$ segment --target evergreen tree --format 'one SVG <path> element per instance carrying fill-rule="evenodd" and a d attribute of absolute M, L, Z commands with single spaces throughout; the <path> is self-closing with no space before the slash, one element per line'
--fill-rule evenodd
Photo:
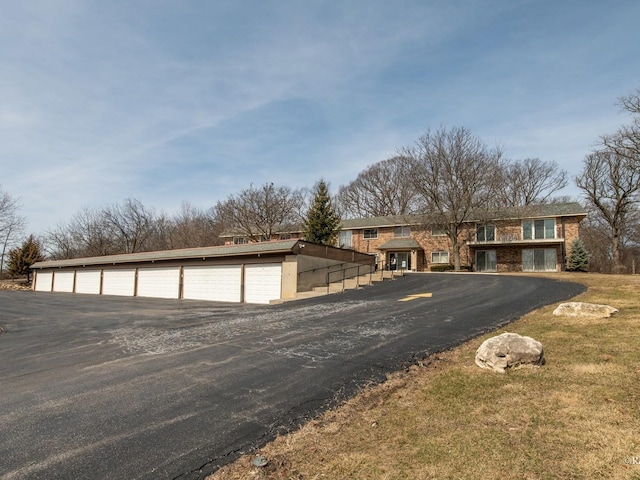
<path fill-rule="evenodd" d="M 31 265 L 39 261 L 44 260 L 39 242 L 35 239 L 33 235 L 30 235 L 20 247 L 16 247 L 9 252 L 9 257 L 8 272 L 12 277 L 27 276 L 27 281 L 30 282 Z"/>
<path fill-rule="evenodd" d="M 578 238 L 571 243 L 569 256 L 567 260 L 566 270 L 571 271 L 587 272 L 589 269 L 589 255 L 582 241 Z"/>
<path fill-rule="evenodd" d="M 315 243 L 326 245 L 334 245 L 340 226 L 341 220 L 335 209 L 334 205 L 330 197 L 327 183 L 322 178 L 314 187 L 314 196 L 312 205 L 308 211 L 303 224 L 304 230 L 304 238 L 308 241 Z"/>

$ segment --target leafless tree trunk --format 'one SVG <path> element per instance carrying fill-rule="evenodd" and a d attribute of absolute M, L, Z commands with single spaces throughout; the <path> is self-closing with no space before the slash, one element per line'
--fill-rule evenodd
<path fill-rule="evenodd" d="M 441 227 L 447 234 L 452 246 L 455 270 L 460 270 L 460 255 L 462 226 L 473 219 L 490 204 L 497 186 L 495 181 L 500 165 L 501 153 L 499 149 L 491 150 L 468 130 L 462 127 L 448 129 L 442 128 L 435 132 L 428 131 L 421 137 L 413 148 L 404 149 L 401 153 L 411 161 L 411 175 L 415 188 L 430 213 L 427 222 Z"/>
<path fill-rule="evenodd" d="M 9 249 L 18 242 L 19 238 L 23 233 L 25 225 L 25 218 L 19 214 L 20 205 L 19 200 L 14 198 L 9 193 L 3 192 L 0 188 L 0 241 L 2 242 L 0 260 L 0 278 L 4 271 L 5 259 Z"/>
<path fill-rule="evenodd" d="M 587 199 L 599 212 L 610 230 L 611 246 L 614 273 L 620 273 L 624 270 L 621 258 L 621 248 L 624 244 L 625 236 L 625 231 L 632 216 L 636 214 L 635 208 L 640 200 L 638 196 L 640 192 L 640 161 L 631 159 L 618 154 L 613 150 L 601 150 L 588 155 L 585 159 L 582 172 L 576 179 L 576 184 L 584 193 Z"/>

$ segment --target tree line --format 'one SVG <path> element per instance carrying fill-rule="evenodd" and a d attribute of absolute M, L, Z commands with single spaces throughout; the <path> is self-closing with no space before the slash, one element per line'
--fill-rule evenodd
<path fill-rule="evenodd" d="M 632 116 L 632 123 L 624 125 L 612 134 L 604 134 L 595 149 L 585 156 L 581 172 L 573 178 L 555 162 L 531 158 L 516 160 L 506 158 L 500 147 L 490 147 L 465 127 L 442 128 L 427 131 L 412 145 L 400 148 L 394 156 L 368 166 L 352 181 L 339 187 L 335 195 L 330 196 L 328 185 L 322 179 L 312 188 L 294 188 L 267 183 L 259 186 L 252 185 L 205 210 L 187 203 L 174 215 L 158 212 L 133 198 L 102 208 L 83 208 L 67 221 L 43 233 L 36 241 L 49 259 L 60 259 L 217 245 L 222 243 L 222 232 L 233 232 L 252 241 L 271 240 L 276 232 L 303 228 L 306 238 L 327 244 L 334 241 L 341 218 L 399 215 L 428 215 L 424 222 L 440 226 L 450 239 L 455 267 L 459 267 L 460 257 L 459 231 L 466 222 L 478 219 L 479 211 L 489 214 L 496 209 L 570 200 L 556 195 L 572 180 L 581 192 L 583 204 L 590 212 L 582 227 L 581 235 L 593 271 L 610 272 L 629 272 L 640 250 L 640 89 L 633 93 L 620 99 L 621 107 Z M 24 228 L 24 219 L 19 214 L 19 202 L 0 189 L 0 237 L 3 241 L 1 274 L 8 250 L 17 247 Z"/>

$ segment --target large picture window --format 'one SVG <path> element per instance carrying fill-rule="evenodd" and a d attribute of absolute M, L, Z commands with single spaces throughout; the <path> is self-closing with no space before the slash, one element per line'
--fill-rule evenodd
<path fill-rule="evenodd" d="M 551 239 L 555 238 L 555 219 L 550 219 L 528 220 L 523 221 L 523 240 L 540 239 Z"/>
<path fill-rule="evenodd" d="M 476 232 L 476 241 L 481 242 L 488 242 L 495 241 L 495 225 L 483 225 L 477 227 Z"/>
<path fill-rule="evenodd" d="M 363 234 L 364 239 L 377 239 L 378 237 L 378 230 L 376 229 L 364 229 Z"/>
<path fill-rule="evenodd" d="M 523 271 L 528 272 L 555 271 L 557 270 L 557 254 L 556 249 L 525 249 L 522 256 L 523 264 Z"/>
<path fill-rule="evenodd" d="M 431 253 L 431 261 L 432 263 L 441 264 L 448 264 L 449 262 L 449 252 L 447 251 L 435 251 Z"/>

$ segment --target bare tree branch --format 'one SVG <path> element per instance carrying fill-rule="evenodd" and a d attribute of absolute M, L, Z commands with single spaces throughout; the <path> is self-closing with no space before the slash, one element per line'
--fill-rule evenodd
<path fill-rule="evenodd" d="M 492 203 L 497 185 L 495 179 L 500 165 L 501 153 L 499 149 L 491 150 L 468 130 L 462 127 L 457 127 L 450 130 L 443 128 L 435 132 L 429 131 L 419 139 L 414 147 L 402 150 L 403 156 L 410 159 L 411 175 L 415 188 L 429 213 L 428 223 L 439 225 L 447 234 L 452 244 L 455 270 L 460 270 L 460 253 L 461 241 L 459 237 L 463 225 Z"/>
<path fill-rule="evenodd" d="M 340 212 L 347 217 L 357 217 L 401 215 L 407 215 L 417 213 L 418 207 L 418 195 L 413 183 L 407 174 L 407 160 L 398 156 L 374 164 L 368 167 L 358 175 L 356 179 L 347 185 L 340 187 L 337 197 Z"/>

